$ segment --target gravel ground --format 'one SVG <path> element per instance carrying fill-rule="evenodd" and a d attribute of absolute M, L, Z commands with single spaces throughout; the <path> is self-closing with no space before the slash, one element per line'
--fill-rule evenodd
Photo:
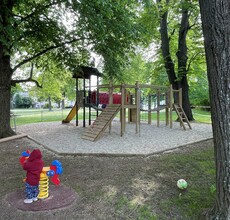
<path fill-rule="evenodd" d="M 209 139 L 213 137 L 211 124 L 192 123 L 192 130 L 189 129 L 185 131 L 181 128 L 179 123 L 174 122 L 172 130 L 163 124 L 158 128 L 154 122 L 152 125 L 145 124 L 141 124 L 140 131 L 140 135 L 135 133 L 135 124 L 126 124 L 126 131 L 123 137 L 120 137 L 120 123 L 115 121 L 112 125 L 111 134 L 107 129 L 100 139 L 95 142 L 88 141 L 81 138 L 84 132 L 84 129 L 81 125 L 77 127 L 73 124 L 62 124 L 59 122 L 44 122 L 40 123 L 23 125 L 18 127 L 18 131 L 26 134 L 34 140 L 49 149 L 57 153 L 65 155 L 65 154 L 88 155 L 111 155 L 115 156 L 124 155 L 130 156 L 137 155 L 149 155 L 170 150 L 192 143 Z"/>

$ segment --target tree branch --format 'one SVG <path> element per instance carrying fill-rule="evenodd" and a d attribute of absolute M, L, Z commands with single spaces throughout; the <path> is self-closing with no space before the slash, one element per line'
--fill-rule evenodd
<path fill-rule="evenodd" d="M 37 87 L 42 88 L 42 85 L 39 84 L 37 80 L 31 78 L 31 80 L 29 77 L 28 79 L 20 80 L 11 80 L 11 85 L 14 86 L 18 83 L 29 82 L 34 82 L 35 83 Z"/>
<path fill-rule="evenodd" d="M 173 36 L 175 32 L 175 27 L 172 32 L 170 34 L 168 39 L 169 39 L 170 42 L 172 36 Z"/>
<path fill-rule="evenodd" d="M 198 16 L 196 16 L 195 20 L 194 18 L 194 23 L 191 25 L 189 25 L 188 29 L 190 29 L 194 26 L 197 25 L 198 20 Z"/>
<path fill-rule="evenodd" d="M 35 83 L 37 87 L 42 88 L 42 85 L 39 84 L 38 81 L 32 78 L 33 76 L 33 72 L 34 66 L 33 62 L 31 68 L 30 72 L 30 76 L 26 79 L 16 80 L 11 80 L 11 85 L 14 86 L 18 83 L 29 82 L 33 82 Z"/>
<path fill-rule="evenodd" d="M 80 40 L 80 38 L 76 39 L 74 39 L 70 41 L 68 41 L 55 45 L 53 45 L 41 51 L 36 54 L 35 54 L 31 57 L 25 59 L 15 66 L 12 71 L 14 72 L 16 69 L 27 63 L 40 56 L 54 49 L 60 48 L 61 47 L 65 45 L 66 44 L 70 44 Z"/>
<path fill-rule="evenodd" d="M 191 64 L 195 59 L 201 52 L 197 52 L 199 53 L 194 54 L 189 61 L 188 66 L 186 72 L 188 72 L 190 68 Z"/>
<path fill-rule="evenodd" d="M 48 8 L 59 3 L 59 1 L 54 1 L 49 4 L 40 6 L 41 7 L 36 7 L 36 9 L 31 13 L 24 17 L 20 15 L 14 14 L 12 13 L 13 16 L 18 17 L 21 19 L 21 22 L 25 21 L 30 18 L 34 16 L 34 15 L 40 13 L 38 12 L 43 11 Z"/>

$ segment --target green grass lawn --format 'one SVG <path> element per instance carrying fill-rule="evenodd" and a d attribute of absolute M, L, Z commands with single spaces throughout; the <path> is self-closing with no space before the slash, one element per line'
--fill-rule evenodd
<path fill-rule="evenodd" d="M 209 111 L 207 111 L 196 109 L 191 110 L 193 111 L 193 116 L 196 122 L 205 123 L 211 123 L 211 115 Z M 146 112 L 142 112 L 141 115 L 141 120 L 147 121 L 148 119 L 148 113 Z M 165 121 L 166 115 L 165 117 L 165 112 L 160 112 L 160 121 Z M 152 120 L 157 120 L 157 112 L 152 112 Z M 174 122 L 177 118 L 176 112 L 173 112 L 173 120 Z"/>
<path fill-rule="evenodd" d="M 71 109 L 66 109 L 62 110 L 58 109 L 52 109 L 54 110 L 50 111 L 47 109 L 13 109 L 12 111 L 16 116 L 16 124 L 19 125 L 32 123 L 45 122 L 57 121 L 61 121 L 66 118 Z M 202 110 L 193 109 L 193 113 L 194 117 L 197 122 L 206 123 L 211 123 L 211 119 L 210 112 Z M 142 112 L 141 115 L 141 121 L 147 121 L 148 119 L 148 113 L 146 112 Z M 160 121 L 165 121 L 165 112 L 160 112 Z M 153 112 L 151 116 L 153 120 L 157 120 L 157 113 Z M 79 113 L 79 119 L 83 119 L 83 114 L 81 110 Z M 175 112 L 173 112 L 173 119 L 174 121 L 178 118 Z M 86 120 L 88 117 L 88 113 L 86 110 Z"/>
<path fill-rule="evenodd" d="M 211 123 L 211 113 L 212 112 L 198 109 L 193 109 L 193 115 L 196 121 L 198 122 L 207 123 Z"/>
<path fill-rule="evenodd" d="M 188 183 L 188 188 L 185 190 L 178 190 L 178 193 L 162 203 L 163 207 L 170 210 L 174 207 L 179 207 L 180 212 L 187 218 L 184 219 L 198 219 L 199 214 L 206 209 L 211 208 L 214 203 L 215 195 L 216 191 L 215 182 L 215 170 L 214 155 L 213 148 L 203 148 L 201 149 L 197 149 L 190 152 L 169 155 L 163 159 L 167 160 L 164 162 L 167 164 L 165 168 L 169 167 L 173 167 L 173 171 L 171 171 L 171 175 L 178 175 L 186 179 Z"/>
<path fill-rule="evenodd" d="M 13 112 L 15 116 L 16 114 L 16 124 L 19 125 L 27 124 L 31 123 L 46 122 L 57 121 L 61 121 L 66 118 L 70 110 L 71 109 L 66 109 L 62 110 L 58 109 L 53 109 L 55 110 L 50 111 L 47 109 L 15 109 L 10 112 Z"/>

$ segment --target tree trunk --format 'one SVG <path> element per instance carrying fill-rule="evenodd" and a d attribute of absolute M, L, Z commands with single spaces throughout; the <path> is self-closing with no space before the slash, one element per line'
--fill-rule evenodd
<path fill-rule="evenodd" d="M 189 94 L 189 87 L 187 79 L 187 75 L 184 75 L 181 80 L 180 83 L 182 90 L 182 102 L 183 110 L 184 110 L 189 121 L 193 121 L 194 120 L 191 107 L 190 103 Z"/>
<path fill-rule="evenodd" d="M 10 24 L 9 24 L 11 21 L 10 16 L 12 16 L 12 10 L 14 2 L 9 0 L 10 1 L 5 1 L 1 2 L 0 13 L 0 27 L 1 25 L 0 32 L 1 39 L 0 44 L 0 138 L 11 136 L 15 134 L 11 128 L 10 123 L 10 103 L 11 83 L 12 71 L 10 63 L 10 49 L 9 49 L 11 45 L 10 42 L 10 38 L 8 35 L 7 28 L 9 28 Z"/>
<path fill-rule="evenodd" d="M 168 35 L 168 25 L 167 20 L 168 14 L 167 10 L 163 9 L 165 11 L 161 15 L 160 24 L 161 44 L 162 54 L 164 59 L 164 63 L 170 84 L 172 84 L 173 89 L 177 89 L 182 88 L 182 105 L 185 112 L 187 116 L 190 121 L 194 120 L 190 104 L 189 97 L 189 87 L 186 76 L 187 72 L 187 51 L 186 40 L 187 32 L 189 27 L 188 18 L 189 18 L 188 14 L 188 10 L 182 10 L 182 17 L 181 24 L 179 32 L 178 45 L 177 58 L 178 56 L 178 77 L 176 76 L 174 63 L 171 57 L 170 50 L 170 39 Z M 162 10 L 159 4 L 162 0 L 156 0 L 159 6 L 159 10 Z M 178 102 L 178 96 L 174 96 L 175 102 Z M 165 1 L 168 5 L 169 0 Z"/>
<path fill-rule="evenodd" d="M 62 99 L 61 104 L 61 108 L 64 109 L 65 109 L 65 99 Z"/>
<path fill-rule="evenodd" d="M 179 31 L 178 44 L 177 59 L 178 57 L 178 77 L 180 80 L 178 81 L 179 85 L 179 88 L 182 88 L 182 105 L 188 119 L 190 121 L 194 120 L 191 108 L 189 97 L 189 87 L 187 79 L 187 59 L 188 61 L 187 52 L 187 44 L 186 40 L 187 34 L 189 27 L 189 17 L 187 5 L 186 6 L 187 0 L 183 3 L 185 4 L 182 8 L 182 17 Z"/>
<path fill-rule="evenodd" d="M 162 56 L 163 54 L 165 68 L 167 73 L 170 84 L 172 84 L 173 89 L 178 89 L 177 79 L 174 66 L 174 63 L 171 57 L 170 50 L 169 42 L 168 29 L 167 22 L 168 12 L 166 11 L 161 15 L 160 24 L 161 43 Z M 160 1 L 162 0 L 157 0 L 158 3 L 162 2 Z M 158 9 L 161 10 L 161 8 Z"/>
<path fill-rule="evenodd" d="M 50 94 L 48 97 L 48 101 L 49 111 L 53 110 L 52 109 L 52 106 Z"/>
<path fill-rule="evenodd" d="M 0 42 L 0 138 L 11 136 L 15 134 L 11 128 L 10 123 L 10 102 L 11 82 L 12 70 L 10 66 L 10 57 L 5 55 L 4 54 L 4 48 L 2 44 Z"/>
<path fill-rule="evenodd" d="M 209 214 L 208 219 L 230 219 L 230 64 L 229 66 L 230 58 L 230 6 L 230 0 L 199 0 L 201 12 L 202 24 L 205 42 L 205 47 L 207 64 L 207 68 L 210 92 L 212 122 L 213 128 L 216 169 L 216 185 L 217 191 L 216 198 L 216 202 L 213 209 Z"/>

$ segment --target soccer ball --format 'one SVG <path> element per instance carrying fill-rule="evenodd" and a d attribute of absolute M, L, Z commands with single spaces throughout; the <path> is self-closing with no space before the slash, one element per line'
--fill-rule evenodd
<path fill-rule="evenodd" d="M 177 182 L 177 187 L 180 189 L 186 189 L 188 185 L 186 181 L 183 179 L 179 179 Z"/>

